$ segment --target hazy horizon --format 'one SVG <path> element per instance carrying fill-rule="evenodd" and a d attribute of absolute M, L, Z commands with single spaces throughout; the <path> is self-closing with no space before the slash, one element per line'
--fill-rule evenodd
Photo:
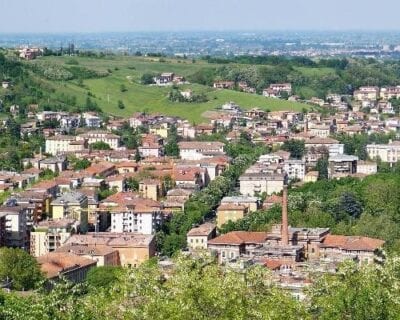
<path fill-rule="evenodd" d="M 400 32 L 400 21 L 397 14 L 400 9 L 400 3 L 393 0 L 381 0 L 377 6 L 376 1 L 369 0 L 359 1 L 337 0 L 333 1 L 309 0 L 288 0 L 282 5 L 274 1 L 250 0 L 245 3 L 239 0 L 205 0 L 201 1 L 181 0 L 116 0 L 112 2 L 104 0 L 71 0 L 67 2 L 60 2 L 52 0 L 38 0 L 26 3 L 9 0 L 0 0 L 0 10 L 3 14 L 0 24 L 0 34 L 17 33 L 37 34 L 80 33 L 173 32 L 223 32 L 234 31 L 241 32 L 306 31 L 327 32 L 331 31 L 350 32 L 364 31 L 377 32 Z M 389 9 L 377 16 L 377 8 Z"/>

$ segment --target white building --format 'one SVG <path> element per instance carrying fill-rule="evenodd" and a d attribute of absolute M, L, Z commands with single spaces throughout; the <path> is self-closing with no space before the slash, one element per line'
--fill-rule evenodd
<path fill-rule="evenodd" d="M 100 117 L 93 113 L 91 113 L 87 112 L 82 114 L 85 126 L 93 128 L 100 128 L 102 124 L 102 121 Z"/>
<path fill-rule="evenodd" d="M 383 162 L 393 164 L 399 161 L 400 159 L 400 141 L 393 141 L 395 142 L 391 142 L 388 144 L 369 144 L 366 148 L 369 158 L 377 160 L 378 159 L 379 159 Z"/>
<path fill-rule="evenodd" d="M 195 141 L 193 142 L 179 142 L 180 156 L 184 160 L 198 160 L 210 157 L 212 157 L 224 154 L 224 144 L 220 142 L 201 142 Z"/>
<path fill-rule="evenodd" d="M 305 160 L 303 160 L 289 159 L 284 162 L 284 170 L 287 174 L 290 181 L 291 180 L 298 179 L 302 181 L 304 180 L 306 172 L 306 165 Z"/>
<path fill-rule="evenodd" d="M 358 161 L 357 162 L 357 173 L 359 173 L 369 175 L 377 173 L 377 163 L 372 161 L 364 161 L 360 160 Z"/>
<path fill-rule="evenodd" d="M 77 141 L 87 141 L 89 145 L 98 142 L 103 142 L 108 144 L 111 148 L 112 149 L 118 149 L 120 144 L 120 138 L 118 135 L 112 134 L 106 131 L 98 130 L 94 130 L 96 131 L 90 131 L 86 133 L 78 135 L 76 138 Z"/>
<path fill-rule="evenodd" d="M 53 136 L 46 138 L 45 145 L 46 152 L 52 155 L 56 155 L 60 153 L 71 152 L 76 152 L 85 149 L 86 145 L 86 141 L 83 140 L 79 141 L 76 140 L 76 137 L 72 136 L 60 135 L 56 135 L 58 136 Z"/>
<path fill-rule="evenodd" d="M 5 215 L 6 223 L 5 227 L 6 231 L 5 238 L 5 243 L 7 247 L 11 247 L 20 248 L 27 250 L 29 249 L 29 231 L 32 224 L 29 208 L 25 206 L 16 205 L 16 203 L 9 203 L 5 205 L 0 207 L 0 213 Z"/>
<path fill-rule="evenodd" d="M 161 224 L 163 219 L 162 212 L 158 210 L 151 211 L 137 210 L 139 211 L 131 210 L 124 210 L 123 212 L 119 211 L 111 211 L 111 231 L 115 233 L 121 233 L 128 232 L 130 233 L 153 234 L 157 231 L 157 227 Z"/>
<path fill-rule="evenodd" d="M 285 178 L 284 174 L 277 174 L 255 173 L 245 173 L 239 178 L 240 184 L 240 193 L 243 195 L 247 195 L 251 196 L 260 195 L 264 193 L 268 195 L 281 192 L 283 189 Z"/>

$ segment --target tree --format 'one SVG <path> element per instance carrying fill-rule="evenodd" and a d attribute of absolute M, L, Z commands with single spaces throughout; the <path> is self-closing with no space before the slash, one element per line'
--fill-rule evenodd
<path fill-rule="evenodd" d="M 316 170 L 318 171 L 318 178 L 319 180 L 328 179 L 328 164 L 329 164 L 328 160 L 324 157 L 325 158 L 318 159 L 316 166 Z"/>
<path fill-rule="evenodd" d="M 139 189 L 139 183 L 135 178 L 131 177 L 129 177 L 126 182 L 126 186 L 128 189 L 129 190 L 134 191 L 138 191 Z"/>
<path fill-rule="evenodd" d="M 17 290 L 27 290 L 35 288 L 42 279 L 43 281 L 43 277 L 41 273 L 40 268 L 35 258 L 31 256 L 25 251 L 20 249 L 8 248 L 0 248 L 0 280 L 5 280 L 7 279 L 12 281 L 12 287 Z"/>
<path fill-rule="evenodd" d="M 102 141 L 96 141 L 98 142 L 93 142 L 95 143 L 90 144 L 90 148 L 93 150 L 111 150 L 111 149 L 110 145 Z"/>
<path fill-rule="evenodd" d="M 305 150 L 305 144 L 303 140 L 299 140 L 291 139 L 285 141 L 282 147 L 283 150 L 290 152 L 290 154 L 291 158 L 296 159 L 300 159 L 304 156 Z"/>
<path fill-rule="evenodd" d="M 109 266 L 102 266 L 95 268 L 91 268 L 87 274 L 86 281 L 91 287 L 96 288 L 102 287 L 102 288 L 111 286 L 111 285 L 116 283 L 118 280 L 118 276 L 121 271 L 121 268 L 117 267 Z"/>
<path fill-rule="evenodd" d="M 325 275 L 319 278 L 310 291 L 310 312 L 314 319 L 328 320 L 351 319 L 357 320 L 390 319 L 397 319 L 400 312 L 400 306 L 397 300 L 398 295 L 396 289 L 399 284 L 399 274 L 397 271 L 400 266 L 400 262 L 399 257 L 386 262 L 384 267 L 374 265 L 358 267 L 354 262 L 348 261 L 342 265 L 336 275 Z"/>
<path fill-rule="evenodd" d="M 134 158 L 136 163 L 140 162 L 141 158 L 140 152 L 138 148 L 136 148 L 135 155 L 135 157 Z"/>
<path fill-rule="evenodd" d="M 47 168 L 44 170 L 39 174 L 40 178 L 45 179 L 43 180 L 48 180 L 53 179 L 58 176 L 58 173 L 56 172 L 54 172 L 50 169 Z"/>
<path fill-rule="evenodd" d="M 121 84 L 120 89 L 121 92 L 123 93 L 127 91 L 127 89 L 125 85 L 123 84 Z"/>
<path fill-rule="evenodd" d="M 144 73 L 141 78 L 141 83 L 145 85 L 154 84 L 154 75 L 150 73 Z"/>
<path fill-rule="evenodd" d="M 75 171 L 79 170 L 83 170 L 87 168 L 91 165 L 91 163 L 88 159 L 84 158 L 82 159 L 76 159 L 73 163 L 73 168 Z"/>
<path fill-rule="evenodd" d="M 122 110 L 123 109 L 125 109 L 125 106 L 122 100 L 119 100 L 118 103 L 118 108 Z"/>

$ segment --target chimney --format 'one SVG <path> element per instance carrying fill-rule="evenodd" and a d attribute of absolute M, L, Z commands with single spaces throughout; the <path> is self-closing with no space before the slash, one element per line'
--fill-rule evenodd
<path fill-rule="evenodd" d="M 306 134 L 308 131 L 308 120 L 307 115 L 304 115 L 305 119 L 304 120 L 304 133 Z"/>
<path fill-rule="evenodd" d="M 289 240 L 288 221 L 288 191 L 286 183 L 283 187 L 282 209 L 282 220 L 281 233 L 281 237 L 282 245 L 286 245 L 285 246 L 289 245 Z"/>

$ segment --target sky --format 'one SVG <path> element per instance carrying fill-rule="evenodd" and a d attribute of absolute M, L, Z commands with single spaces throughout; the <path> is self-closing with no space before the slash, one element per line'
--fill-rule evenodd
<path fill-rule="evenodd" d="M 176 31 L 213 30 L 217 31 L 236 30 L 390 30 L 400 31 L 400 0 L 244 0 L 102 0 L 0 0 L 0 33 L 25 32 L 35 33 L 86 32 L 105 32 L 109 31 L 122 32 L 149 31 Z"/>

